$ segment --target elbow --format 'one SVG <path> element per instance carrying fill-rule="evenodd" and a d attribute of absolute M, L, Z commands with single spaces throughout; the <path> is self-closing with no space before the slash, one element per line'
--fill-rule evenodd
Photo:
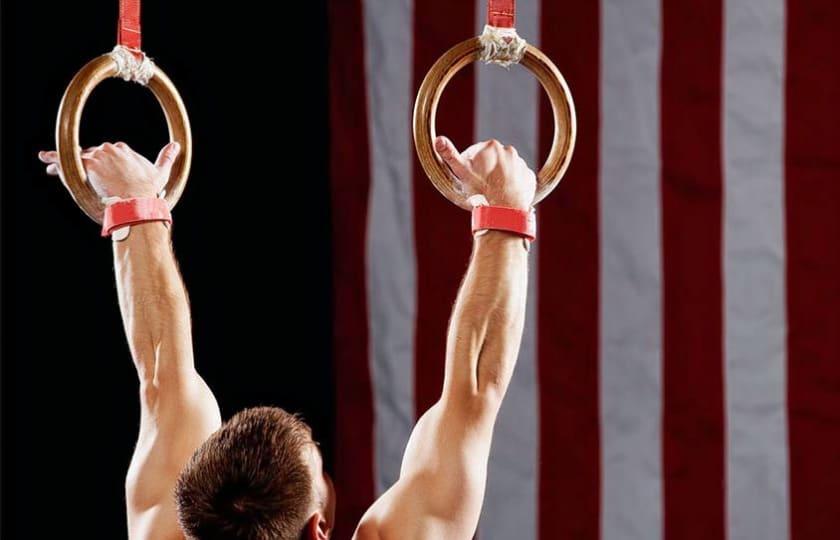
<path fill-rule="evenodd" d="M 495 418 L 501 406 L 505 394 L 506 386 L 501 377 L 485 377 L 479 373 L 478 379 L 469 384 L 453 385 L 448 392 L 443 393 L 450 403 L 455 405 L 457 409 L 473 420 L 480 422 L 484 420 L 491 420 Z"/>
<path fill-rule="evenodd" d="M 133 362 L 139 379 L 142 385 L 148 385 L 152 386 L 155 384 L 157 359 L 154 350 L 146 350 L 133 343 L 131 345 Z"/>
<path fill-rule="evenodd" d="M 483 366 L 480 363 L 477 372 L 477 397 L 480 401 L 489 405 L 500 406 L 507 389 L 508 382 L 508 378 L 502 371 L 501 366 L 495 365 L 491 367 Z"/>
<path fill-rule="evenodd" d="M 177 361 L 166 354 L 161 355 L 161 346 L 140 349 L 132 346 L 132 355 L 140 384 L 141 392 L 147 402 L 154 402 L 161 389 L 178 385 L 198 375 L 192 362 Z"/>
<path fill-rule="evenodd" d="M 476 368 L 476 383 L 477 393 L 481 400 L 496 406 L 500 406 L 509 385 L 515 365 L 518 352 L 518 347 L 485 349 L 479 356 Z"/>
<path fill-rule="evenodd" d="M 489 416 L 494 418 L 500 409 L 503 401 L 506 390 L 506 386 L 500 382 L 490 381 L 479 381 L 478 390 L 473 400 L 476 413 L 480 416 Z"/>
<path fill-rule="evenodd" d="M 141 404 L 149 411 L 157 411 L 163 402 L 171 402 L 173 397 L 188 395 L 195 391 L 197 382 L 201 380 L 197 372 L 193 369 L 172 369 L 160 367 L 149 374 L 140 374 L 139 381 L 139 391 Z"/>
<path fill-rule="evenodd" d="M 444 409 L 451 411 L 453 417 L 460 418 L 464 426 L 472 426 L 483 429 L 494 424 L 499 412 L 502 401 L 501 396 L 495 389 L 487 388 L 487 389 L 470 393 L 462 393 L 448 396 L 443 405 Z"/>

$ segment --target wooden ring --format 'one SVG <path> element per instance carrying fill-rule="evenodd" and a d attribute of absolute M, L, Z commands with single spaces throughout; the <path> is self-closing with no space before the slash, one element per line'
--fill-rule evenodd
<path fill-rule="evenodd" d="M 424 170 L 435 187 L 450 201 L 466 210 L 471 208 L 465 197 L 455 186 L 450 170 L 434 149 L 433 141 L 436 137 L 435 122 L 438 103 L 443 91 L 451 78 L 466 65 L 478 60 L 483 45 L 477 37 L 459 43 L 441 56 L 431 68 L 421 84 L 415 104 L 413 120 L 413 132 L 416 151 Z M 557 185 L 568 167 L 574 148 L 576 136 L 576 118 L 572 96 L 562 75 L 550 59 L 538 49 L 529 44 L 520 63 L 534 74 L 549 97 L 552 107 L 555 127 L 552 145 L 546 162 L 537 175 L 537 187 L 534 205 L 546 197 Z"/>
<path fill-rule="evenodd" d="M 79 135 L 81 117 L 84 106 L 92 90 L 106 78 L 115 77 L 118 72 L 117 65 L 108 53 L 92 60 L 77 73 L 67 88 L 59 108 L 56 132 L 56 144 L 60 162 L 61 178 L 74 200 L 87 215 L 98 223 L 102 223 L 105 205 L 87 181 L 87 176 L 82 162 Z M 165 198 L 170 208 L 174 207 L 183 192 L 188 177 L 192 155 L 192 139 L 190 125 L 186 109 L 173 83 L 156 65 L 153 76 L 149 81 L 148 85 L 164 111 L 171 141 L 180 143 L 181 150 L 174 164 L 168 181 L 165 187 Z"/>

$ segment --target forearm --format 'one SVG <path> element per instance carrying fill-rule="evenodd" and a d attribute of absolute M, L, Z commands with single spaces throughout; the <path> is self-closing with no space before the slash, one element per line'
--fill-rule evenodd
<path fill-rule="evenodd" d="M 173 494 L 178 475 L 195 451 L 221 424 L 218 406 L 210 389 L 194 370 L 188 298 L 180 276 L 171 246 L 169 229 L 161 222 L 134 225 L 126 241 L 114 242 L 114 255 L 119 301 L 126 334 L 140 380 L 140 422 L 138 438 L 126 478 L 126 497 L 130 538 L 172 538 L 180 536 Z"/>
<path fill-rule="evenodd" d="M 114 242 L 114 258 L 119 301 L 126 335 L 141 381 L 154 381 L 163 375 L 174 377 L 191 372 L 193 365 L 189 307 L 187 295 L 179 273 L 171 245 L 169 229 L 160 221 L 133 226 L 128 238 L 120 242 Z"/>
<path fill-rule="evenodd" d="M 445 391 L 466 391 L 474 395 L 488 395 L 500 401 L 510 381 L 519 351 L 524 324 L 528 272 L 527 263 L 528 257 L 521 238 L 503 232 L 489 231 L 475 238 L 470 264 L 455 304 L 449 330 L 447 348 L 447 371 Z"/>
<path fill-rule="evenodd" d="M 527 253 L 520 238 L 503 232 L 490 231 L 475 238 L 470 264 L 455 303 L 447 337 L 446 374 L 442 398 L 421 417 L 414 429 L 408 443 L 402 465 L 399 483 L 383 498 L 382 538 L 425 537 L 467 538 L 472 536 L 479 518 L 484 492 L 493 427 L 498 410 L 514 369 L 523 332 L 527 286 Z M 404 516 L 412 516 L 407 523 Z"/>

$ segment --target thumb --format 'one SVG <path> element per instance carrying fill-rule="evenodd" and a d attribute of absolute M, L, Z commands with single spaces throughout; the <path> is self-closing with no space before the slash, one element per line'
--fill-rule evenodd
<path fill-rule="evenodd" d="M 170 171 L 172 166 L 180 151 L 180 144 L 177 142 L 171 142 L 163 147 L 158 156 L 155 165 L 158 169 L 167 173 Z"/>
<path fill-rule="evenodd" d="M 435 148 L 445 162 L 459 179 L 464 180 L 468 178 L 470 174 L 468 161 L 463 158 L 454 145 L 447 137 L 440 136 L 435 139 Z"/>

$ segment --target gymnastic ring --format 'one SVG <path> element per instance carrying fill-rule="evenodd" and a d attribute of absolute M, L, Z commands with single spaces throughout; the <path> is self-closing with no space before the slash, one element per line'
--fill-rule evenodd
<path fill-rule="evenodd" d="M 413 119 L 413 132 L 416 151 L 425 172 L 433 184 L 447 199 L 464 209 L 471 209 L 464 195 L 455 186 L 449 169 L 434 149 L 433 142 L 436 136 L 435 123 L 438 102 L 449 80 L 466 65 L 479 59 L 483 47 L 479 38 L 475 37 L 455 45 L 435 62 L 421 84 L 415 104 Z M 551 149 L 546 162 L 537 175 L 537 187 L 534 205 L 545 198 L 557 185 L 562 178 L 571 160 L 576 138 L 576 117 L 572 96 L 564 79 L 559 70 L 547 56 L 534 46 L 527 45 L 520 63 L 534 74 L 546 92 L 551 103 L 555 127 Z"/>
<path fill-rule="evenodd" d="M 93 89 L 105 79 L 118 76 L 119 72 L 117 64 L 111 54 L 104 54 L 87 63 L 75 76 L 67 88 L 59 108 L 56 132 L 56 143 L 61 167 L 61 178 L 77 205 L 91 218 L 101 225 L 105 206 L 88 181 L 82 160 L 79 139 L 79 129 L 83 108 Z M 183 192 L 189 173 L 192 156 L 192 136 L 187 112 L 182 100 L 174 85 L 161 69 L 154 65 L 153 74 L 147 85 L 157 99 L 165 114 L 169 132 L 170 141 L 180 143 L 181 150 L 174 164 L 168 181 L 165 187 L 165 198 L 170 208 L 174 207 Z"/>

